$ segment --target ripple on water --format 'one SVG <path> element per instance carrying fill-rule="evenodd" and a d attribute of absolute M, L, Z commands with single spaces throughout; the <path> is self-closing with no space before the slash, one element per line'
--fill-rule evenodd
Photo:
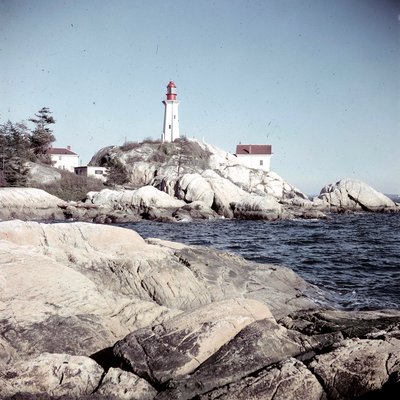
<path fill-rule="evenodd" d="M 274 222 L 225 220 L 199 221 L 183 224 L 143 221 L 122 225 L 137 231 L 144 237 L 155 237 L 182 242 L 191 245 L 204 245 L 236 253 L 252 261 L 288 266 L 308 281 L 328 291 L 332 301 L 347 309 L 394 308 L 400 308 L 400 214 L 347 214 L 345 215 L 332 215 L 331 220 L 302 220 Z"/>

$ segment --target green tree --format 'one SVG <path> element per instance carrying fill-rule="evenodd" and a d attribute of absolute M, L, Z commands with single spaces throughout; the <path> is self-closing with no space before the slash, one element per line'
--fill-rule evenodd
<path fill-rule="evenodd" d="M 35 127 L 32 133 L 30 138 L 31 142 L 31 148 L 35 158 L 47 163 L 51 165 L 51 160 L 47 153 L 49 148 L 55 140 L 53 133 L 49 126 L 55 123 L 54 119 L 51 115 L 50 108 L 44 107 L 36 113 L 34 118 L 29 119 L 29 121 L 34 123 Z"/>
<path fill-rule="evenodd" d="M 9 120 L 6 124 L 0 125 L 0 185 L 5 186 L 25 186 L 29 170 L 26 164 L 29 157 L 30 147 L 30 141 L 29 132 L 26 126 L 22 123 L 14 124 Z"/>
<path fill-rule="evenodd" d="M 122 185 L 129 182 L 129 175 L 127 170 L 124 164 L 120 160 L 113 158 L 108 160 L 107 165 L 108 170 L 107 173 L 107 185 L 113 186 L 118 185 Z"/>

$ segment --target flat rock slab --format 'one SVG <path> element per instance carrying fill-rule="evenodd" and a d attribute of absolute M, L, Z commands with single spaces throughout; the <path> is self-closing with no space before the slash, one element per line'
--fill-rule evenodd
<path fill-rule="evenodd" d="M 73 356 L 65 354 L 56 354 L 45 353 L 30 359 L 25 359 L 5 368 L 0 371 L 0 396 L 6 397 L 15 395 L 17 393 L 26 393 L 39 395 L 43 393 L 55 396 L 69 395 L 73 396 L 88 395 L 92 393 L 97 387 L 104 371 L 95 361 L 87 357 L 79 356 Z"/>
<path fill-rule="evenodd" d="M 290 269 L 284 267 L 267 264 L 261 264 L 250 262 L 239 256 L 216 250 L 211 250 L 205 247 L 186 247 L 177 250 L 175 254 L 179 259 L 204 287 L 205 292 L 212 301 L 241 296 L 257 300 L 267 304 L 276 319 L 302 309 L 308 310 L 317 308 L 317 301 L 324 302 L 323 294 L 314 286 L 308 283 Z"/>
<path fill-rule="evenodd" d="M 133 332 L 114 346 L 114 354 L 122 363 L 127 368 L 157 385 L 161 384 L 173 378 L 178 378 L 192 372 L 223 345 L 230 340 L 245 327 L 255 321 L 267 318 L 274 320 L 267 306 L 257 301 L 240 299 L 232 299 L 214 303 L 180 315 L 162 324 Z"/>
<path fill-rule="evenodd" d="M 0 188 L 0 221 L 8 220 L 16 218 L 28 220 L 38 220 L 42 219 L 63 220 L 64 216 L 63 212 L 61 208 L 66 206 L 66 202 L 40 189 L 32 188 L 10 188 Z"/>
<path fill-rule="evenodd" d="M 320 335 L 314 338 L 305 336 L 294 331 L 290 331 L 279 325 L 274 320 L 267 319 L 257 321 L 241 330 L 233 339 L 225 344 L 221 349 L 208 359 L 193 373 L 180 380 L 169 382 L 167 390 L 158 396 L 156 400 L 165 400 L 173 398 L 190 399 L 194 396 L 204 394 L 217 388 L 228 385 L 234 382 L 238 382 L 256 373 L 261 370 L 291 357 L 299 356 L 314 349 L 328 347 L 342 338 L 334 335 Z"/>
<path fill-rule="evenodd" d="M 294 315 L 287 316 L 278 321 L 289 329 L 293 329 L 308 335 L 312 335 L 333 332 L 339 332 L 346 338 L 351 338 L 355 337 L 362 338 L 379 338 L 379 336 L 392 336 L 400 339 L 400 310 L 357 311 L 324 310 L 320 311 L 311 311 L 299 312 Z"/>

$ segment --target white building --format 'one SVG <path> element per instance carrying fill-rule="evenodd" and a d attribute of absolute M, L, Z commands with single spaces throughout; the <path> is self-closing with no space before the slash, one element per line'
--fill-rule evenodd
<path fill-rule="evenodd" d="M 176 84 L 171 80 L 167 86 L 166 100 L 162 101 L 165 107 L 164 114 L 164 118 L 163 133 L 161 137 L 162 142 L 172 142 L 176 139 L 180 137 L 179 128 L 179 116 L 178 111 L 179 101 L 177 101 Z"/>
<path fill-rule="evenodd" d="M 266 171 L 270 171 L 270 164 L 272 153 L 272 145 L 244 145 L 240 144 L 236 146 L 236 152 L 235 156 L 239 159 L 241 163 L 250 168 L 259 169 Z"/>
<path fill-rule="evenodd" d="M 76 174 L 81 176 L 97 178 L 103 182 L 105 182 L 107 178 L 107 168 L 103 167 L 91 166 L 78 166 L 80 167 L 75 167 L 75 172 Z"/>
<path fill-rule="evenodd" d="M 71 146 L 67 146 L 67 148 L 58 148 L 52 147 L 48 149 L 48 153 L 51 158 L 52 165 L 57 168 L 66 170 L 70 172 L 74 172 L 75 167 L 79 166 L 79 155 L 71 151 Z"/>

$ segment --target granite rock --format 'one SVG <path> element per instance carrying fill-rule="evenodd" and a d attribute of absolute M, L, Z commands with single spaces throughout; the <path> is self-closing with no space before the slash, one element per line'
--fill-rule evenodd
<path fill-rule="evenodd" d="M 15 218 L 27 220 L 44 220 L 48 219 L 57 220 L 65 220 L 62 208 L 68 204 L 60 199 L 40 189 L 30 188 L 0 188 L 0 221 L 10 220 Z"/>
<path fill-rule="evenodd" d="M 400 395 L 400 340 L 396 339 L 386 340 L 352 339 L 348 339 L 339 343 L 336 349 L 326 354 L 316 356 L 308 368 L 319 378 L 325 388 L 329 399 L 338 399 L 357 398 L 378 391 L 383 391 L 380 398 L 387 398 L 384 393 L 392 395 L 396 393 Z"/>
<path fill-rule="evenodd" d="M 250 376 L 226 386 L 211 391 L 203 395 L 198 396 L 199 400 L 246 400 L 250 399 L 255 400 L 297 400 L 301 399 L 314 400 L 319 400 L 326 399 L 325 393 L 323 388 L 317 379 L 308 369 L 303 363 L 293 358 L 289 358 L 274 365 L 261 370 Z"/>
<path fill-rule="evenodd" d="M 222 346 L 248 325 L 257 320 L 268 318 L 273 319 L 272 315 L 266 306 L 254 300 L 232 299 L 214 303 L 180 315 L 162 324 L 135 331 L 117 343 L 114 347 L 114 355 L 121 361 L 121 365 L 158 386 L 163 383 L 173 378 L 178 378 L 192 372 L 211 356 Z"/>
<path fill-rule="evenodd" d="M 113 397 L 122 400 L 151 400 L 156 396 L 157 392 L 147 381 L 130 372 L 124 371 L 118 368 L 110 368 L 102 380 L 100 386 L 96 392 L 100 395 Z"/>
<path fill-rule="evenodd" d="M 104 371 L 95 361 L 87 357 L 64 354 L 57 354 L 43 353 L 38 356 L 22 360 L 4 368 L 0 372 L 0 396 L 6 397 L 10 397 L 18 393 L 25 393 L 37 395 L 39 398 L 41 394 L 48 394 L 54 396 L 68 395 L 72 396 L 89 395 L 96 389 L 102 377 Z"/>
<path fill-rule="evenodd" d="M 320 208 L 335 211 L 344 211 L 348 210 L 353 211 L 395 211 L 399 209 L 393 201 L 383 194 L 377 191 L 365 183 L 354 179 L 343 179 L 334 184 L 330 184 L 322 189 L 319 196 L 314 199 L 314 204 Z"/>
<path fill-rule="evenodd" d="M 265 319 L 253 323 L 244 328 L 231 340 L 224 345 L 219 351 L 214 354 L 193 373 L 179 380 L 170 382 L 166 390 L 158 396 L 156 400 L 166 400 L 170 398 L 189 399 L 195 396 L 211 392 L 217 388 L 232 384 L 234 382 L 240 382 L 239 386 L 259 371 L 290 358 L 310 353 L 314 350 L 320 351 L 341 340 L 342 336 L 329 334 L 309 337 L 295 331 L 288 330 L 278 324 L 272 319 Z M 230 389 L 228 395 L 232 395 Z"/>

